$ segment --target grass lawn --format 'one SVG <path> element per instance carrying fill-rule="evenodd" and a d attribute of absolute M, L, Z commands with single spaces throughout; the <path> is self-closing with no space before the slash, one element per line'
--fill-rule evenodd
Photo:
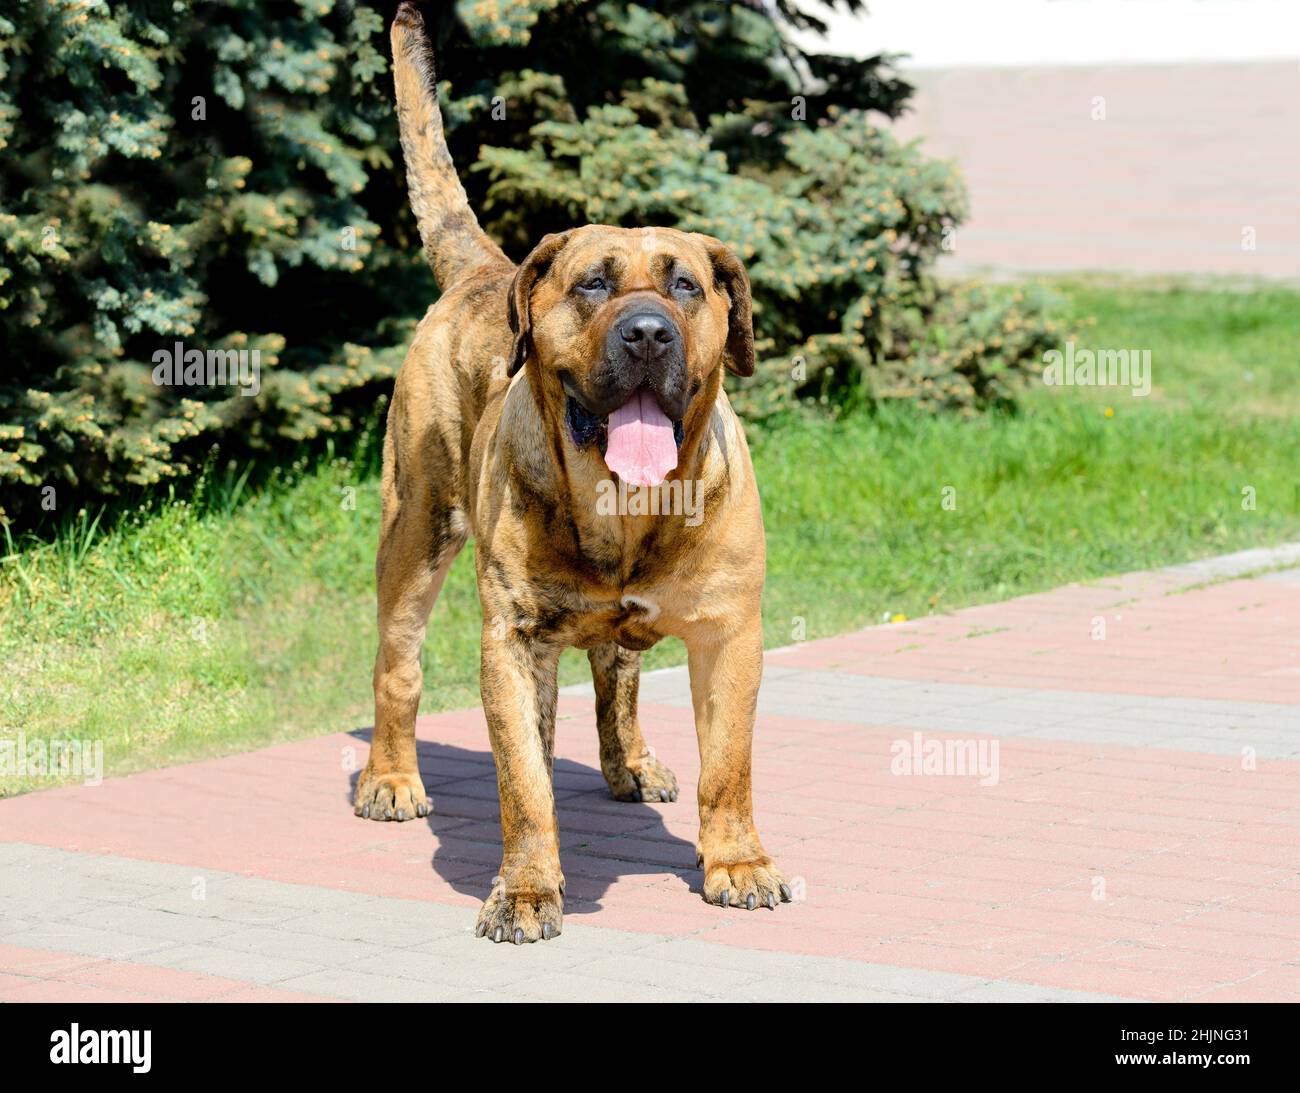
<path fill-rule="evenodd" d="M 1300 537 L 1300 392 L 1300 293 L 1287 288 L 1071 279 L 1058 284 L 1079 347 L 1151 349 L 1154 391 L 1145 399 L 1117 390 L 1043 388 L 1031 394 L 1021 415 L 965 421 L 897 410 L 834 421 L 794 418 L 750 434 L 765 508 L 769 558 L 765 619 L 768 645 L 788 644 L 800 619 L 810 639 L 877 622 L 886 616 L 939 612 L 1103 575 Z M 10 544 L 0 570 L 0 735 L 103 741 L 108 774 L 369 724 L 375 632 L 372 575 L 379 495 L 374 465 L 336 459 L 286 472 L 254 492 L 229 481 L 211 482 L 197 505 L 177 501 L 106 530 L 84 516 L 55 542 Z M 477 703 L 478 608 L 469 550 L 459 558 L 435 610 L 425 651 L 425 712 Z M 666 641 L 646 656 L 647 667 L 682 661 L 681 644 Z M 583 678 L 586 657 L 570 651 L 562 667 L 566 683 Z M 0 795 L 33 788 L 34 782 L 0 777 Z M 1242 506 L 1246 488 L 1254 490 L 1255 509 Z"/>

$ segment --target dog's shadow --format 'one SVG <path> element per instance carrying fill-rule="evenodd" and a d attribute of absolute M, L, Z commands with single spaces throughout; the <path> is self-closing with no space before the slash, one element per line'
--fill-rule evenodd
<path fill-rule="evenodd" d="M 658 811 L 644 803 L 613 801 L 600 770 L 559 757 L 553 764 L 563 871 L 566 879 L 565 912 L 570 915 L 597 910 L 610 885 L 625 876 L 669 874 L 698 895 L 702 886 L 692 843 L 668 832 Z M 482 900 L 489 894 L 500 863 L 501 837 L 496 772 L 491 750 L 478 751 L 436 742 L 417 741 L 418 767 L 433 809 L 424 821 L 438 840 L 431 861 L 434 871 L 456 891 Z M 644 844 L 634 852 L 619 847 L 622 834 L 659 845 L 647 848 Z M 346 807 L 352 809 L 360 770 L 350 773 Z M 349 735 L 370 745 L 371 727 L 352 729 Z M 643 860 L 649 852 L 659 861 Z M 357 823 L 376 823 L 358 818 Z"/>

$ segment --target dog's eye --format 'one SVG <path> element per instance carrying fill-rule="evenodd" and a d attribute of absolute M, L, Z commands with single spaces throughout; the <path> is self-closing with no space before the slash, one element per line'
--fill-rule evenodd
<path fill-rule="evenodd" d="M 693 293 L 697 291 L 697 287 L 693 281 L 687 277 L 683 276 L 679 276 L 674 283 L 674 290 L 686 293 Z"/>
<path fill-rule="evenodd" d="M 589 278 L 581 283 L 577 286 L 580 290 L 588 292 L 595 292 L 604 291 L 607 287 L 605 280 L 599 276 Z"/>

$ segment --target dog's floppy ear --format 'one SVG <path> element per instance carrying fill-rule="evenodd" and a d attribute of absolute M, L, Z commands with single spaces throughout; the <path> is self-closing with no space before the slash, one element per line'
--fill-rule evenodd
<path fill-rule="evenodd" d="M 567 243 L 570 232 L 546 235 L 528 255 L 516 271 L 508 302 L 508 316 L 510 328 L 515 337 L 506 375 L 513 377 L 524 365 L 530 346 L 531 323 L 530 300 L 533 287 L 547 272 L 554 259 Z"/>
<path fill-rule="evenodd" d="M 727 367 L 735 374 L 746 377 L 753 375 L 755 364 L 751 290 L 748 276 L 741 261 L 731 249 L 717 239 L 704 236 L 716 283 L 726 290 L 729 301 L 727 352 Z"/>

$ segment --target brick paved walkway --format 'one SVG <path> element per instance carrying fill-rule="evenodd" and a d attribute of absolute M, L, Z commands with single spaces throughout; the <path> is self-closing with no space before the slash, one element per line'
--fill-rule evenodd
<path fill-rule="evenodd" d="M 425 823 L 377 824 L 352 817 L 349 771 L 364 760 L 366 732 L 336 734 L 241 755 L 0 801 L 0 999 L 135 999 L 831 999 L 898 1000 L 1145 999 L 1300 1000 L 1300 568 L 1242 577 L 1257 568 L 1300 565 L 1300 545 L 1084 585 L 769 652 L 756 737 L 756 810 L 767 845 L 796 884 L 797 901 L 772 912 L 709 908 L 699 897 L 693 801 L 626 805 L 609 800 L 599 772 L 590 694 L 573 687 L 561 698 L 556 781 L 568 894 L 563 938 L 519 949 L 472 938 L 475 911 L 499 862 L 496 787 L 480 711 L 420 718 L 420 761 L 436 810 Z M 649 739 L 687 787 L 699 774 L 683 671 L 647 675 L 642 720 Z M 901 747 L 958 744 L 945 773 L 899 768 Z M 953 766 L 965 754 L 987 760 L 974 774 Z"/>
<path fill-rule="evenodd" d="M 927 154 L 957 160 L 971 194 L 971 217 L 957 232 L 955 251 L 944 262 L 954 273 L 989 267 L 1012 271 L 1096 269 L 1149 273 L 1235 274 L 1295 280 L 1300 272 L 1300 219 L 1295 214 L 1295 195 L 1300 185 L 1300 141 L 1279 138 L 1300 131 L 1300 67 L 1291 61 L 1226 64 L 1111 65 L 1035 68 L 934 70 L 908 73 L 919 88 L 912 111 L 893 127 L 902 138 L 924 137 Z"/>

